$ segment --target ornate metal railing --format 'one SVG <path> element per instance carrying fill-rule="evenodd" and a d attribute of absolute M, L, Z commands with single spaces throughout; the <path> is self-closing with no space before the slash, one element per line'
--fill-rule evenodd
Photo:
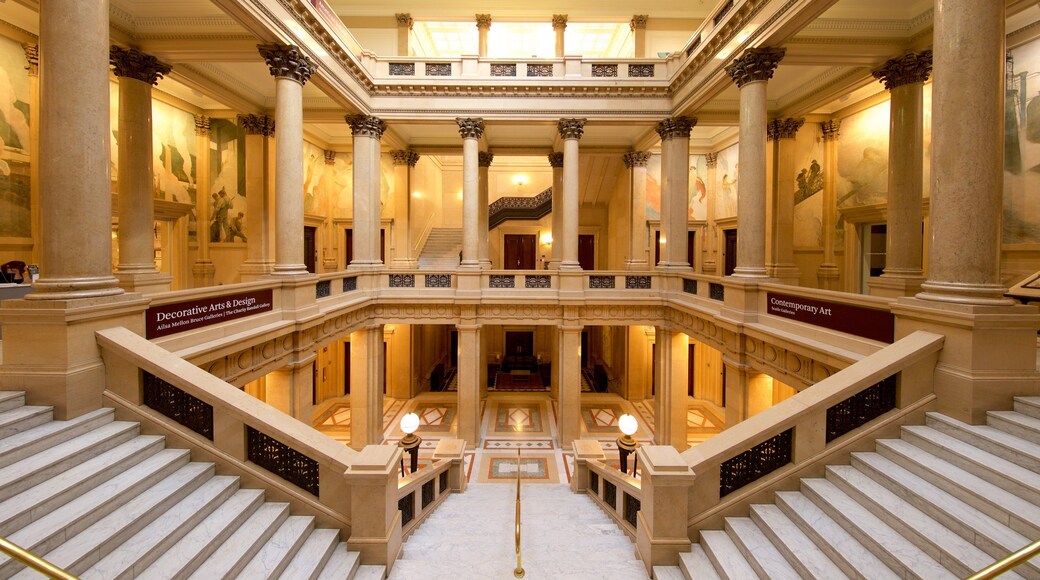
<path fill-rule="evenodd" d="M 636 530 L 637 514 L 641 507 L 641 501 L 642 497 L 640 480 L 621 472 L 615 467 L 609 466 L 598 460 L 591 459 L 586 462 L 588 473 L 588 487 L 585 491 L 605 510 L 625 532 L 634 538 Z"/>
<path fill-rule="evenodd" d="M 143 403 L 147 406 L 212 441 L 214 437 L 213 416 L 213 406 L 199 399 L 146 371 L 142 371 L 143 381 Z"/>
<path fill-rule="evenodd" d="M 734 491 L 782 467 L 791 463 L 792 453 L 793 429 L 788 429 L 756 445 L 749 450 L 723 462 L 720 468 L 720 497 L 724 497 Z"/>
<path fill-rule="evenodd" d="M 319 496 L 319 482 L 318 463 L 304 454 L 273 438 L 247 425 L 247 458 L 254 463 L 275 474 L 316 496 Z"/>
<path fill-rule="evenodd" d="M 452 461 L 447 459 L 436 460 L 430 468 L 421 468 L 398 482 L 398 508 L 402 513 L 402 527 L 403 535 L 407 535 L 429 515 L 433 510 L 452 490 L 449 486 L 449 472 L 452 466 Z"/>
<path fill-rule="evenodd" d="M 827 409 L 826 420 L 826 441 L 829 442 L 869 422 L 895 408 L 896 404 L 897 375 L 893 375 L 873 385 L 835 405 Z"/>
<path fill-rule="evenodd" d="M 538 220 L 552 212 L 552 189 L 551 187 L 534 196 L 528 197 L 513 196 L 500 198 L 488 206 L 488 229 L 493 229 L 507 220 Z"/>

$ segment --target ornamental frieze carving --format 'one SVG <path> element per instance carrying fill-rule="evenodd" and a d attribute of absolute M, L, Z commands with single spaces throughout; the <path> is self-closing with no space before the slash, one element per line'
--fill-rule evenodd
<path fill-rule="evenodd" d="M 267 137 L 273 136 L 275 132 L 275 123 L 274 118 L 268 115 L 262 115 L 249 114 L 245 115 L 237 115 L 237 123 L 243 128 L 247 135 L 261 135 Z"/>
<path fill-rule="evenodd" d="M 374 116 L 357 114 L 359 115 L 346 115 L 345 120 L 351 128 L 352 136 L 362 136 L 373 137 L 377 140 L 381 138 L 387 127 L 386 122 L 379 118 Z"/>
<path fill-rule="evenodd" d="M 822 137 L 824 141 L 831 141 L 839 139 L 841 120 L 830 120 L 819 123 L 822 133 Z"/>
<path fill-rule="evenodd" d="M 899 57 L 888 60 L 885 64 L 872 72 L 873 77 L 884 83 L 886 89 L 891 90 L 897 87 L 914 83 L 924 83 L 928 78 L 932 69 L 932 50 L 925 50 L 917 53 L 911 52 Z"/>
<path fill-rule="evenodd" d="M 460 136 L 464 139 L 478 139 L 482 137 L 485 129 L 485 125 L 482 118 L 455 118 L 459 128 Z"/>
<path fill-rule="evenodd" d="M 739 88 L 749 83 L 770 80 L 775 70 L 785 53 L 785 48 L 777 48 L 761 47 L 749 49 L 725 68 L 725 72 L 729 75 Z"/>
<path fill-rule="evenodd" d="M 298 47 L 291 45 L 282 45 L 270 44 L 270 45 L 257 45 L 258 50 L 267 63 L 271 75 L 277 78 L 284 78 L 292 80 L 302 85 L 306 83 L 315 70 L 308 56 L 304 55 Z"/>
<path fill-rule="evenodd" d="M 778 118 L 768 121 L 767 126 L 767 140 L 790 139 L 795 138 L 798 131 L 803 125 L 805 121 L 804 118 L 786 118 L 782 119 Z"/>
<path fill-rule="evenodd" d="M 585 118 L 566 118 L 558 120 L 558 131 L 562 139 L 579 139 L 583 136 L 583 131 L 586 120 Z"/>
<path fill-rule="evenodd" d="M 626 168 L 631 169 L 634 167 L 646 167 L 651 155 L 649 151 L 633 151 L 623 155 L 623 161 Z"/>
<path fill-rule="evenodd" d="M 675 138 L 689 138 L 691 134 L 692 128 L 697 124 L 697 117 L 691 117 L 681 116 L 679 117 L 667 118 L 657 123 L 655 129 L 662 140 L 667 140 Z"/>
<path fill-rule="evenodd" d="M 110 63 L 113 67 L 114 74 L 118 77 L 130 78 L 142 81 L 155 86 L 158 81 L 171 72 L 172 66 L 163 62 L 152 56 L 133 48 L 126 49 L 113 45 L 110 49 Z"/>
<path fill-rule="evenodd" d="M 506 320 L 529 320 L 533 318 L 550 319 L 560 319 L 563 315 L 563 308 L 555 305 L 547 304 L 495 304 L 493 305 L 481 305 L 476 308 L 476 313 L 478 317 L 489 319 Z"/>

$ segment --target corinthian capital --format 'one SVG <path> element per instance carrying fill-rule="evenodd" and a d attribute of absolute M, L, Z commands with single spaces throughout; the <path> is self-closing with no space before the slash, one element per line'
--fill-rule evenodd
<path fill-rule="evenodd" d="M 548 154 L 548 160 L 552 168 L 562 168 L 564 163 L 564 156 L 562 152 L 555 152 Z"/>
<path fill-rule="evenodd" d="M 410 167 L 415 167 L 420 157 L 418 153 L 410 150 L 395 150 L 390 152 L 394 166 L 407 165 Z"/>
<path fill-rule="evenodd" d="M 162 78 L 172 70 L 171 66 L 160 61 L 155 57 L 141 52 L 135 48 L 126 49 L 113 45 L 110 49 L 110 63 L 113 67 L 115 76 L 136 79 L 154 86 Z"/>
<path fill-rule="evenodd" d="M 562 14 L 554 14 L 552 17 L 552 26 L 554 30 L 561 29 L 565 29 L 567 25 L 568 19 L 568 15 Z"/>
<path fill-rule="evenodd" d="M 492 23 L 492 19 L 490 14 L 476 14 L 475 17 L 476 25 L 478 29 L 489 29 Z"/>
<path fill-rule="evenodd" d="M 478 167 L 490 167 L 494 158 L 494 154 L 489 152 L 481 151 L 478 154 Z"/>
<path fill-rule="evenodd" d="M 258 49 L 261 55 L 265 60 L 270 70 L 270 74 L 276 78 L 286 78 L 304 85 L 313 73 L 314 69 L 308 57 L 302 53 L 298 47 L 291 45 L 273 45 L 258 45 Z"/>
<path fill-rule="evenodd" d="M 785 49 L 761 47 L 749 49 L 725 68 L 726 73 L 732 78 L 739 88 L 751 82 L 764 81 L 771 79 L 775 70 L 785 53 Z"/>
<path fill-rule="evenodd" d="M 712 168 L 717 166 L 718 156 L 718 152 L 710 152 L 705 154 L 706 162 L 706 168 Z"/>
<path fill-rule="evenodd" d="M 385 121 L 374 116 L 364 115 L 349 115 L 345 117 L 346 122 L 350 125 L 353 136 L 367 136 L 379 139 L 385 131 L 387 126 Z"/>
<path fill-rule="evenodd" d="M 459 128 L 460 136 L 464 139 L 478 139 L 483 136 L 485 128 L 484 122 L 482 118 L 455 118 Z"/>
<path fill-rule="evenodd" d="M 326 165 L 334 165 L 336 160 L 337 152 L 333 150 L 324 150 L 324 161 Z"/>
<path fill-rule="evenodd" d="M 238 115 L 237 119 L 239 124 L 245 131 L 249 135 L 261 135 L 267 137 L 274 135 L 275 129 L 275 123 L 273 118 L 267 115 L 259 115 L 250 114 L 246 115 Z"/>
<path fill-rule="evenodd" d="M 27 63 L 26 69 L 30 77 L 37 77 L 39 73 L 39 44 L 27 43 L 22 45 L 24 50 L 25 56 Z"/>
<path fill-rule="evenodd" d="M 634 167 L 646 167 L 650 158 L 651 153 L 644 151 L 632 151 L 634 152 L 629 152 L 623 155 L 623 160 L 626 168 L 630 169 Z"/>
<path fill-rule="evenodd" d="M 648 15 L 643 14 L 641 15 L 633 15 L 630 21 L 630 29 L 634 31 L 634 30 L 639 29 L 646 29 L 648 21 Z"/>
<path fill-rule="evenodd" d="M 583 129 L 586 122 L 585 118 L 566 118 L 558 120 L 558 131 L 562 139 L 580 139 L 583 134 Z"/>
<path fill-rule="evenodd" d="M 194 115 L 195 133 L 198 136 L 208 136 L 210 133 L 210 118 L 203 115 Z"/>
<path fill-rule="evenodd" d="M 932 50 L 925 50 L 918 53 L 908 53 L 902 56 L 888 60 L 885 64 L 871 73 L 874 77 L 885 84 L 886 90 L 891 90 L 899 86 L 914 83 L 924 83 L 928 78 L 932 68 Z"/>
<path fill-rule="evenodd" d="M 693 127 L 697 124 L 697 117 L 689 117 L 681 116 L 677 117 L 667 118 L 657 123 L 656 130 L 662 140 L 667 140 L 678 137 L 685 138 L 689 138 Z"/>
<path fill-rule="evenodd" d="M 767 140 L 786 139 L 793 139 L 804 123 L 804 118 L 788 118 L 784 119 L 772 119 L 767 124 Z"/>
<path fill-rule="evenodd" d="M 839 138 L 841 120 L 830 120 L 819 123 L 822 131 L 822 136 L 824 141 L 833 141 Z"/>
<path fill-rule="evenodd" d="M 399 27 L 407 27 L 410 31 L 413 27 L 414 21 L 410 15 L 410 13 L 396 13 L 395 16 L 397 23 Z"/>

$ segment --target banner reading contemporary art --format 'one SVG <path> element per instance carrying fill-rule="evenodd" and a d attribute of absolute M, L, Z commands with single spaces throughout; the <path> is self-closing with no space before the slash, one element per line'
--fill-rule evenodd
<path fill-rule="evenodd" d="M 894 316 L 888 311 L 769 292 L 767 296 L 767 313 L 871 339 L 889 343 L 893 342 L 894 334 Z"/>
<path fill-rule="evenodd" d="M 146 310 L 146 338 L 151 339 L 244 317 L 272 310 L 273 294 L 271 289 L 219 296 L 152 307 Z"/>

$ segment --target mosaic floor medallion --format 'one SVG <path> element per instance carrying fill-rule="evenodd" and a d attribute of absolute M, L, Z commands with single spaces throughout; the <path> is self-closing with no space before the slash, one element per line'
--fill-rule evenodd
<path fill-rule="evenodd" d="M 517 459 L 492 457 L 489 461 L 488 479 L 493 480 L 515 480 L 517 476 Z M 546 458 L 522 458 L 520 464 L 520 476 L 522 480 L 548 480 L 550 477 L 549 473 L 548 462 Z"/>
<path fill-rule="evenodd" d="M 413 411 L 419 416 L 420 422 L 419 431 L 449 431 L 456 412 L 456 405 L 452 403 L 432 403 L 428 404 L 418 404 Z"/>
<path fill-rule="evenodd" d="M 497 413 L 495 427 L 495 432 L 543 432 L 543 424 L 541 414 L 540 405 L 536 403 L 500 403 L 497 408 Z"/>
<path fill-rule="evenodd" d="M 618 420 L 624 412 L 619 405 L 613 404 L 590 404 L 586 405 L 582 405 L 581 415 L 587 429 L 591 433 L 618 432 Z"/>

